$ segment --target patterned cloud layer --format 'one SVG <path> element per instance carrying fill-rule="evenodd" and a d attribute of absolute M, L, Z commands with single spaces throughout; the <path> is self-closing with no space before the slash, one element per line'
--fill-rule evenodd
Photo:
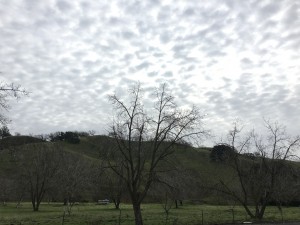
<path fill-rule="evenodd" d="M 206 125 L 218 134 L 226 132 L 234 118 L 239 118 L 253 126 L 262 121 L 263 117 L 277 120 L 285 124 L 294 132 L 300 133 L 300 55 L 300 2 L 294 0 L 272 1 L 253 0 L 245 1 L 228 0 L 224 1 L 212 0 L 208 1 L 138 0 L 77 1 L 45 0 L 41 1 L 29 0 L 0 0 L 0 59 L 1 81 L 18 83 L 31 92 L 30 96 L 16 103 L 12 101 L 12 108 L 9 114 L 12 121 L 9 128 L 22 133 L 45 133 L 61 130 L 95 130 L 104 134 L 113 111 L 106 96 L 114 92 L 123 96 L 127 89 L 139 80 L 146 92 L 163 83 L 167 83 L 175 96 L 181 106 L 196 104 L 207 114 Z M 146 102 L 151 106 L 151 98 L 145 93 Z"/>

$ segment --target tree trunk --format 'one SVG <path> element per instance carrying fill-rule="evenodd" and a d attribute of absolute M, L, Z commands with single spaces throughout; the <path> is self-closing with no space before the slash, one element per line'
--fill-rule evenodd
<path fill-rule="evenodd" d="M 262 220 L 264 215 L 265 210 L 267 205 L 265 204 L 263 205 L 262 206 L 258 212 L 256 212 L 256 215 L 255 215 L 257 219 Z"/>
<path fill-rule="evenodd" d="M 33 211 L 38 211 L 39 209 L 39 205 L 35 199 L 35 197 L 32 201 Z"/>
<path fill-rule="evenodd" d="M 114 199 L 116 198 L 113 198 L 114 206 L 115 204 L 115 209 L 119 209 L 120 201 L 120 199 L 118 198 Z"/>
<path fill-rule="evenodd" d="M 34 207 L 34 211 L 39 211 L 39 207 L 37 205 Z"/>
<path fill-rule="evenodd" d="M 40 201 L 39 202 L 38 198 L 34 204 L 33 210 L 35 211 L 39 211 Z"/>
<path fill-rule="evenodd" d="M 250 217 L 251 218 L 253 219 L 257 217 L 251 212 L 246 203 L 245 203 L 243 204 L 242 204 L 245 210 Z"/>
<path fill-rule="evenodd" d="M 68 202 L 67 198 L 64 198 L 63 205 L 66 206 Z"/>
<path fill-rule="evenodd" d="M 36 196 L 34 195 L 32 195 L 32 202 L 31 200 L 32 203 L 33 211 L 38 211 L 37 203 L 36 200 Z"/>
<path fill-rule="evenodd" d="M 133 201 L 133 207 L 135 219 L 135 225 L 143 225 L 142 215 L 141 212 L 140 203 L 134 203 Z"/>
<path fill-rule="evenodd" d="M 265 204 L 260 207 L 257 204 L 255 207 L 255 214 L 251 212 L 251 211 L 246 204 L 243 204 L 243 206 L 247 213 L 250 217 L 250 218 L 255 219 L 259 219 L 259 220 L 263 219 L 264 213 L 267 206 L 267 204 Z"/>
<path fill-rule="evenodd" d="M 35 193 L 32 195 L 32 201 L 33 211 L 39 211 L 39 207 L 42 199 L 42 196 L 40 196 Z"/>
<path fill-rule="evenodd" d="M 176 210 L 178 207 L 178 202 L 179 201 L 175 200 L 175 206 Z"/>

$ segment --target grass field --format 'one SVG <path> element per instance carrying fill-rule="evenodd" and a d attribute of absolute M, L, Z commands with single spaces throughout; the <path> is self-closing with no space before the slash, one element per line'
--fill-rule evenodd
<path fill-rule="evenodd" d="M 60 225 L 64 224 L 69 225 L 98 225 L 102 224 L 109 225 L 114 225 L 119 224 L 126 225 L 130 225 L 134 224 L 134 219 L 131 205 L 127 204 L 121 205 L 121 211 L 114 209 L 112 204 L 108 205 L 98 205 L 87 203 L 73 206 L 71 216 L 65 215 L 63 223 L 64 208 L 61 203 L 42 204 L 39 212 L 33 212 L 30 203 L 23 203 L 22 207 L 16 208 L 14 203 L 9 203 L 5 206 L 0 206 L 0 225 L 33 225 L 37 224 L 42 225 Z M 170 209 L 169 220 L 166 220 L 166 215 L 163 210 L 162 205 L 156 204 L 144 204 L 142 207 L 142 211 L 145 225 L 163 225 L 167 224 L 188 225 L 212 224 L 225 223 L 231 223 L 233 220 L 233 215 L 232 210 L 234 213 L 234 221 L 236 222 L 249 221 L 249 217 L 247 217 L 244 211 L 241 207 L 220 206 L 200 205 L 186 205 L 182 206 L 178 209 Z M 300 220 L 300 208 L 297 207 L 283 208 L 283 219 L 286 221 L 295 221 Z M 276 207 L 269 207 L 266 213 L 265 220 L 268 221 L 281 221 L 281 215 Z"/>

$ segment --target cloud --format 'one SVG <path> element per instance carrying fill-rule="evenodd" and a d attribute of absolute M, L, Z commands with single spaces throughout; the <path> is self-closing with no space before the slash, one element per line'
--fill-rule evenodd
<path fill-rule="evenodd" d="M 229 0 L 222 2 L 214 0 L 206 2 L 192 1 L 160 1 L 156 0 L 134 1 L 94 1 L 46 0 L 42 2 L 32 1 L 10 1 L 6 3 L 0 3 L 0 34 L 1 80 L 21 84 L 32 93 L 29 98 L 25 98 L 18 102 L 12 102 L 11 118 L 13 122 L 10 126 L 16 131 L 23 133 L 41 133 L 64 129 L 94 129 L 100 132 L 106 132 L 104 126 L 113 113 L 105 95 L 115 92 L 123 96 L 131 85 L 138 81 L 145 86 L 146 92 L 162 83 L 168 84 L 180 105 L 200 105 L 210 116 L 207 125 L 218 133 L 220 125 L 226 130 L 233 118 L 239 117 L 255 124 L 263 116 L 275 118 L 292 126 L 294 132 L 299 132 L 294 124 L 300 124 L 298 116 L 300 109 L 298 102 L 299 96 L 300 69 L 299 64 L 300 32 L 299 3 L 293 0 L 279 1 L 239 1 Z M 151 102 L 151 97 L 145 100 Z"/>
<path fill-rule="evenodd" d="M 72 9 L 72 5 L 66 1 L 60 0 L 56 2 L 56 3 L 57 8 L 62 12 L 60 13 L 64 13 L 67 12 Z"/>

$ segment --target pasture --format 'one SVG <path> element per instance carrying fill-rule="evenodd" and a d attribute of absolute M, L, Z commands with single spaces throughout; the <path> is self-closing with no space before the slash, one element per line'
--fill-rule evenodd
<path fill-rule="evenodd" d="M 0 206 L 0 225 L 49 225 L 110 225 L 130 225 L 134 224 L 134 218 L 131 204 L 121 204 L 121 210 L 114 209 L 113 204 L 105 205 L 98 205 L 91 203 L 82 203 L 73 206 L 71 214 L 65 213 L 65 209 L 62 203 L 43 203 L 40 208 L 40 212 L 33 212 L 30 203 L 23 203 L 21 207 L 16 209 L 16 203 L 8 203 L 4 206 Z M 237 222 L 250 221 L 242 207 L 237 206 L 233 207 L 227 206 L 199 205 L 189 204 L 185 204 L 177 209 L 173 208 L 169 212 L 168 218 L 161 204 L 142 204 L 142 211 L 145 225 L 165 225 L 169 224 L 186 225 L 216 224 Z M 268 207 L 266 212 L 264 221 L 274 222 L 275 221 L 279 222 L 283 220 L 286 221 L 300 221 L 300 207 L 295 207 L 283 208 L 282 217 L 277 207 Z"/>

